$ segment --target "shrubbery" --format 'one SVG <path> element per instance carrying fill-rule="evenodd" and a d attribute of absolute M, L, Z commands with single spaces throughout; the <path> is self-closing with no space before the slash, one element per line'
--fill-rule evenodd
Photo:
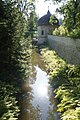
<path fill-rule="evenodd" d="M 61 114 L 61 116 L 62 120 L 80 120 L 80 66 L 77 66 L 68 64 L 59 57 L 57 55 L 54 51 L 44 49 L 42 52 L 42 54 L 44 58 L 46 65 L 48 73 L 50 76 L 50 83 L 53 88 L 54 91 L 52 92 L 55 92 L 56 96 L 54 97 L 58 99 L 58 104 L 57 106 L 58 110 Z"/>
<path fill-rule="evenodd" d="M 59 28 L 57 28 L 53 31 L 53 35 L 64 36 L 68 36 L 69 33 L 68 32 L 67 28 L 61 25 Z"/>
<path fill-rule="evenodd" d="M 68 27 L 66 27 L 62 25 L 58 28 L 55 28 L 54 32 L 53 30 L 53 35 L 62 36 L 67 36 L 73 38 L 80 38 L 80 28 L 79 27 L 75 29 L 73 29 L 73 30 L 69 32 L 67 28 Z"/>
<path fill-rule="evenodd" d="M 12 119 L 17 120 L 18 116 L 19 108 L 17 105 L 17 101 L 18 102 L 13 94 L 16 94 L 14 93 L 18 92 L 18 90 L 17 86 L 11 85 L 7 83 L 0 81 L 0 120 L 11 120 Z"/>
<path fill-rule="evenodd" d="M 75 29 L 73 29 L 70 33 L 70 37 L 73 38 L 80 38 L 80 27 L 79 27 Z"/>
<path fill-rule="evenodd" d="M 16 98 L 17 93 L 20 92 L 21 92 L 19 88 L 19 84 L 29 76 L 26 76 L 29 71 L 29 64 L 28 66 L 29 60 L 29 47 L 30 43 L 29 40 L 24 37 L 25 36 L 26 26 L 26 22 L 23 16 L 21 11 L 16 7 L 15 2 L 11 1 L 1 0 L 0 3 L 0 120 L 14 120 L 18 119 L 18 115 L 19 109 Z"/>
<path fill-rule="evenodd" d="M 65 26 L 61 26 L 53 32 L 54 35 L 67 36 L 71 37 L 72 38 L 80 38 L 80 1 L 78 0 L 66 0 L 66 3 L 65 1 L 62 0 L 58 1 L 58 2 L 59 2 L 63 1 L 64 4 L 61 5 L 61 7 L 57 8 L 57 12 L 61 13 L 64 17 L 63 21 L 63 25 Z M 57 0 L 55 0 L 56 2 L 57 2 Z"/>

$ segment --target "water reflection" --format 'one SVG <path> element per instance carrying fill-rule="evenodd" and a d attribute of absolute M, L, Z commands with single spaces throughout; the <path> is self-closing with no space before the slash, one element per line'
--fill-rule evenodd
<path fill-rule="evenodd" d="M 49 90 L 48 87 L 49 89 L 48 78 L 46 72 L 42 71 L 38 66 L 35 66 L 36 72 L 36 80 L 34 84 L 32 85 L 31 86 L 33 93 L 33 97 L 34 97 L 32 101 L 32 105 L 36 107 L 39 106 L 41 110 L 41 114 L 42 120 L 46 120 L 46 118 L 48 110 L 49 104 L 50 106 L 48 91 Z"/>
<path fill-rule="evenodd" d="M 35 96 L 44 97 L 48 97 L 48 85 L 49 87 L 48 80 L 49 82 L 48 77 L 46 73 L 47 72 L 42 71 L 38 66 L 35 66 L 36 70 L 36 80 L 34 84 L 32 86 Z"/>
<path fill-rule="evenodd" d="M 21 108 L 21 112 L 19 118 L 19 120 L 59 120 L 58 114 L 56 110 L 56 102 L 54 98 L 54 96 L 50 87 L 49 82 L 48 84 L 49 80 L 47 74 L 45 71 L 45 66 L 44 62 L 38 53 L 33 50 L 32 52 L 32 56 L 30 68 L 31 70 L 30 75 L 28 80 L 24 80 L 26 81 L 22 84 L 22 88 L 23 92 L 20 98 L 19 103 Z"/>

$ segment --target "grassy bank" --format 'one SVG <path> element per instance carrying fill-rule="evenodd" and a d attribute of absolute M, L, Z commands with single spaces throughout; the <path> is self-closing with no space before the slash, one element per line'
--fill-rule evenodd
<path fill-rule="evenodd" d="M 29 73 L 29 66 L 27 65 L 26 64 L 27 68 L 26 66 L 26 71 L 25 73 L 24 69 L 20 68 L 19 67 L 18 65 L 17 71 L 15 68 L 15 72 L 10 68 L 11 70 L 7 72 L 9 72 L 9 74 L 7 76 L 3 76 L 3 79 L 0 79 L 0 120 L 18 120 L 18 116 L 20 111 L 20 107 L 18 103 L 18 94 L 19 96 L 22 92 L 21 87 L 22 83 L 26 80 L 25 79 L 29 77 L 28 75 Z M 10 71 L 12 71 L 13 74 L 10 73 Z"/>
<path fill-rule="evenodd" d="M 18 116 L 19 108 L 17 105 L 17 101 L 15 95 L 14 94 L 18 92 L 18 88 L 16 84 L 14 85 L 12 85 L 12 84 L 0 81 L 0 120 L 17 120 Z"/>
<path fill-rule="evenodd" d="M 21 86 L 24 81 L 28 76 L 29 71 L 29 67 L 28 64 L 24 65 L 26 68 L 21 67 L 17 65 L 17 66 L 14 65 L 13 67 L 9 66 L 8 66 L 9 68 L 4 68 L 6 69 L 2 72 L 4 73 L 0 72 L 0 78 L 3 78 L 1 79 L 0 80 L 0 120 L 18 120 L 18 117 L 20 110 L 18 102 L 18 98 L 17 100 L 19 94 L 22 93 Z M 8 71 L 6 70 L 8 69 Z"/>
<path fill-rule="evenodd" d="M 50 83 L 53 88 L 56 95 L 55 98 L 57 98 L 58 102 L 58 103 L 57 107 L 59 112 L 61 112 L 61 116 L 62 120 L 80 120 L 80 66 L 77 66 L 68 64 L 55 53 L 57 52 L 47 49 L 49 48 L 45 48 L 41 50 L 43 51 L 41 52 L 43 57 L 46 64 L 47 71 L 50 77 Z"/>
<path fill-rule="evenodd" d="M 24 50 L 26 51 L 22 51 L 21 55 L 20 53 L 21 57 L 21 58 L 16 61 L 12 61 L 12 63 L 0 63 L 0 67 L 3 69 L 0 69 L 0 120 L 18 120 L 18 117 L 20 110 L 17 97 L 18 97 L 18 94 L 22 93 L 21 88 L 22 83 L 29 77 L 29 68 L 30 54 L 29 50 Z"/>

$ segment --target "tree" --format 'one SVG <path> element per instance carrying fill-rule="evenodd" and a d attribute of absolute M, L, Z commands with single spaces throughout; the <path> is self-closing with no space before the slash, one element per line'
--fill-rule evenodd
<path fill-rule="evenodd" d="M 64 0 L 51 0 L 54 2 L 58 3 L 63 1 L 63 5 L 59 8 L 57 8 L 57 12 L 59 12 L 64 15 L 63 25 L 64 23 L 64 25 L 68 30 L 71 37 L 76 37 L 77 39 L 80 35 L 80 0 L 67 0 L 69 1 L 65 0 L 67 1 L 65 3 Z"/>
<path fill-rule="evenodd" d="M 35 6 L 33 2 L 28 4 L 30 5 L 28 6 L 29 8 L 28 7 L 29 11 L 29 15 L 27 17 L 27 34 L 26 32 L 27 36 L 31 36 L 32 39 L 34 35 L 34 34 L 37 29 L 37 19 L 38 19 L 37 15 L 35 11 Z"/>
<path fill-rule="evenodd" d="M 74 1 L 76 0 L 71 0 L 69 1 L 64 5 L 60 8 L 60 12 L 64 15 L 64 22 L 63 20 L 64 26 L 66 26 L 69 32 L 71 37 L 79 37 L 80 35 L 80 2 L 79 4 L 78 0 Z"/>
<path fill-rule="evenodd" d="M 47 1 L 51 1 L 55 3 L 60 3 L 61 1 L 65 1 L 63 0 L 45 0 L 45 3 Z"/>
<path fill-rule="evenodd" d="M 26 21 L 21 10 L 16 6 L 19 4 L 12 0 L 13 1 L 9 0 L 0 0 L 0 120 L 8 119 L 6 120 L 12 119 L 16 119 L 17 116 L 18 118 L 18 114 L 19 110 L 16 103 L 17 103 L 15 96 L 16 93 L 20 91 L 16 90 L 19 89 L 18 82 L 25 79 L 26 75 L 26 70 L 28 73 L 29 69 L 28 65 L 29 53 L 29 43 L 28 39 L 25 39 L 24 37 L 26 29 Z"/>

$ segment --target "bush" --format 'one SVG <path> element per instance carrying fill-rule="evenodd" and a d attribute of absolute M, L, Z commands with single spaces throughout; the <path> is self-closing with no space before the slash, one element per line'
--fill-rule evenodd
<path fill-rule="evenodd" d="M 80 27 L 76 29 L 71 30 L 73 31 L 71 32 L 70 33 L 70 37 L 73 38 L 80 38 Z"/>
<path fill-rule="evenodd" d="M 67 28 L 64 26 L 59 26 L 61 27 L 57 28 L 53 31 L 53 35 L 62 36 L 68 36 L 72 38 L 80 38 L 80 27 L 78 27 L 74 29 L 73 29 L 69 32 Z"/>
<path fill-rule="evenodd" d="M 61 114 L 61 119 L 64 120 L 80 120 L 80 66 L 72 65 L 68 64 L 63 60 L 59 57 L 57 55 L 55 52 L 50 50 L 44 49 L 42 52 L 47 68 L 48 71 L 50 76 L 50 83 L 53 88 L 56 95 L 55 97 L 58 101 L 58 105 L 57 106 L 58 110 Z"/>
<path fill-rule="evenodd" d="M 57 28 L 53 31 L 53 35 L 66 36 L 68 36 L 68 32 L 67 28 L 61 25 L 59 28 Z"/>
<path fill-rule="evenodd" d="M 17 86 L 12 85 L 5 82 L 0 81 L 0 120 L 8 120 L 12 119 L 17 120 L 19 111 L 19 107 L 17 105 L 18 100 L 17 102 L 16 99 L 14 95 L 12 95 L 18 92 L 18 90 Z"/>

